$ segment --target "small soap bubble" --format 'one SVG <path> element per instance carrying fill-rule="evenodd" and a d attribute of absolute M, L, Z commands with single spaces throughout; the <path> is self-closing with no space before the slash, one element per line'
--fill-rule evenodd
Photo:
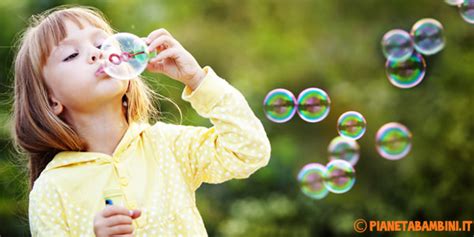
<path fill-rule="evenodd" d="M 320 164 L 316 163 L 311 163 L 304 166 L 299 173 L 297 178 L 301 188 L 301 191 L 306 195 L 314 199 L 322 199 L 328 195 L 328 191 L 324 184 L 324 175 L 326 172 L 326 167 Z"/>
<path fill-rule="evenodd" d="M 298 107 L 297 111 L 300 117 L 304 120 L 308 122 L 312 122 L 313 123 L 321 121 L 326 118 L 329 113 L 330 109 L 330 99 L 327 93 L 321 89 L 317 88 L 309 88 L 302 91 L 299 95 L 297 101 Z"/>
<path fill-rule="evenodd" d="M 355 176 L 355 171 L 351 164 L 347 161 L 337 159 L 339 160 L 334 160 L 329 162 L 326 166 L 326 173 L 324 179 L 324 183 L 327 189 L 331 192 L 338 194 L 348 192 L 354 185 L 356 179 Z"/>
<path fill-rule="evenodd" d="M 366 130 L 366 121 L 364 117 L 359 113 L 355 111 L 348 111 L 341 115 L 338 120 L 337 125 L 337 130 L 339 134 L 340 135 L 348 138 L 357 140 L 363 136 Z"/>
<path fill-rule="evenodd" d="M 419 53 L 414 52 L 410 58 L 405 61 L 399 62 L 387 60 L 385 67 L 386 67 L 386 74 L 391 84 L 397 87 L 402 88 L 411 88 L 419 84 L 423 79 L 425 75 L 426 69 L 426 63 L 423 57 Z"/>
<path fill-rule="evenodd" d="M 378 153 L 383 157 L 390 160 L 398 160 L 406 156 L 410 152 L 412 144 L 412 135 L 408 128 L 401 124 L 396 122 L 392 122 L 384 125 L 377 131 L 376 136 L 376 148 Z"/>
<path fill-rule="evenodd" d="M 408 59 L 412 54 L 414 50 L 413 42 L 409 33 L 403 30 L 397 29 L 393 29 L 395 30 L 391 30 L 384 35 L 381 42 L 384 55 L 388 60 L 395 61 L 404 61 Z"/>
<path fill-rule="evenodd" d="M 420 53 L 427 55 L 432 55 L 440 51 L 444 48 L 445 42 L 443 32 L 443 28 L 442 24 L 438 21 L 434 19 L 429 18 L 425 18 L 418 21 L 414 24 L 412 28 L 411 33 L 413 40 L 415 49 Z"/>
<path fill-rule="evenodd" d="M 474 0 L 464 0 L 464 2 L 463 3 L 459 5 L 459 10 L 462 17 L 465 21 L 471 24 L 474 24 Z"/>
<path fill-rule="evenodd" d="M 278 123 L 283 123 L 289 121 L 293 117 L 296 112 L 296 100 L 293 94 L 289 90 L 279 88 L 273 90 L 268 93 L 264 100 L 264 108 L 266 117 L 271 121 Z"/>
<path fill-rule="evenodd" d="M 105 40 L 101 47 L 105 58 L 104 71 L 110 76 L 117 79 L 128 80 L 135 78 L 145 70 L 147 66 L 149 58 L 155 55 L 154 53 L 150 53 L 146 44 L 143 39 L 140 39 L 139 37 L 129 33 L 117 33 Z"/>
<path fill-rule="evenodd" d="M 344 160 L 348 162 L 354 167 L 357 163 L 359 159 L 359 149 L 360 151 L 359 145 L 356 140 L 351 139 L 339 136 L 331 140 L 331 141 L 328 147 L 329 159 L 330 161 L 335 160 Z"/>
<path fill-rule="evenodd" d="M 463 3 L 464 0 L 445 0 L 445 1 L 448 5 L 457 6 L 458 6 Z"/>

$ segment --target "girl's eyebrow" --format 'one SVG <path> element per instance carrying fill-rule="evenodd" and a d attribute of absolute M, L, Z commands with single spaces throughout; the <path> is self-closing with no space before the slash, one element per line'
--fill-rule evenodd
<path fill-rule="evenodd" d="M 52 54 L 53 58 L 59 51 L 59 48 L 62 46 L 78 44 L 76 43 L 80 41 L 80 40 L 73 38 L 74 39 L 70 39 L 62 40 L 57 46 L 54 50 Z M 107 36 L 107 35 L 104 31 L 99 29 L 95 29 L 90 34 L 90 38 L 95 38 L 98 36 Z"/>

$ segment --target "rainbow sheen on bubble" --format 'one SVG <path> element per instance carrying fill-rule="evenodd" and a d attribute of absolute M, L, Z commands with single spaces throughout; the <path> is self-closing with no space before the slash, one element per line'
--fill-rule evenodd
<path fill-rule="evenodd" d="M 392 85 L 401 88 L 411 88 L 419 84 L 423 79 L 425 75 L 426 69 L 426 63 L 423 57 L 419 54 L 415 52 L 412 56 L 405 61 L 399 62 L 387 60 L 385 67 L 387 77 Z"/>
<path fill-rule="evenodd" d="M 329 162 L 326 166 L 326 171 L 325 175 L 324 184 L 329 191 L 335 193 L 339 194 L 347 192 L 354 186 L 356 180 L 355 175 L 355 171 L 351 164 L 345 160 L 341 160 L 337 159 Z"/>
<path fill-rule="evenodd" d="M 412 144 L 412 135 L 408 128 L 401 124 L 396 122 L 392 122 L 384 125 L 377 131 L 376 138 L 376 148 L 378 153 L 383 157 L 390 160 L 398 160 L 406 156 L 410 152 Z"/>
<path fill-rule="evenodd" d="M 357 140 L 363 136 L 366 130 L 366 123 L 367 125 L 365 118 L 359 113 L 355 111 L 350 111 L 343 113 L 339 118 L 337 124 L 337 130 L 339 134 L 340 135 L 348 138 Z"/>
<path fill-rule="evenodd" d="M 463 3 L 464 0 L 445 0 L 445 1 L 448 5 L 457 6 L 458 6 Z"/>
<path fill-rule="evenodd" d="M 445 42 L 442 24 L 438 21 L 434 19 L 429 18 L 425 18 L 418 21 L 414 24 L 411 31 L 411 35 L 413 40 L 415 49 L 420 53 L 427 55 L 432 55 L 439 52 L 444 48 Z"/>
<path fill-rule="evenodd" d="M 329 192 L 327 188 L 325 187 L 324 182 L 324 175 L 326 172 L 326 167 L 320 164 L 316 163 L 311 163 L 304 166 L 299 173 L 297 178 L 302 192 L 309 197 L 315 199 L 322 199 L 327 196 Z"/>
<path fill-rule="evenodd" d="M 356 140 L 351 139 L 344 137 L 338 136 L 331 140 L 331 141 L 328 147 L 329 159 L 330 161 L 335 160 L 344 160 L 348 162 L 354 167 L 357 163 L 359 159 L 359 149 L 360 151 L 359 145 Z"/>
<path fill-rule="evenodd" d="M 389 31 L 383 36 L 381 44 L 382 44 L 382 50 L 384 55 L 388 60 L 395 61 L 404 61 L 409 58 L 412 54 L 414 50 L 413 42 L 409 33 L 403 30 L 398 29 L 394 29 Z"/>
<path fill-rule="evenodd" d="M 271 121 L 278 123 L 282 123 L 286 122 L 292 118 L 296 112 L 296 100 L 293 94 L 289 91 L 285 89 L 274 89 L 268 93 L 264 100 L 264 108 L 266 117 Z"/>
<path fill-rule="evenodd" d="M 329 113 L 330 109 L 330 99 L 327 93 L 321 89 L 317 88 L 307 88 L 300 93 L 297 100 L 298 107 L 297 111 L 300 117 L 304 120 L 308 122 L 312 122 L 313 123 L 321 121 L 326 118 Z"/>
<path fill-rule="evenodd" d="M 137 36 L 129 33 L 117 33 L 106 39 L 101 46 L 105 60 L 104 71 L 111 77 L 124 80 L 129 80 L 135 78 L 145 70 L 147 66 L 149 57 L 155 56 L 148 52 L 148 48 L 144 41 Z"/>
<path fill-rule="evenodd" d="M 459 5 L 459 10 L 460 14 L 464 20 L 465 21 L 471 24 L 474 24 L 474 0 L 464 0 L 464 2 L 463 3 Z"/>

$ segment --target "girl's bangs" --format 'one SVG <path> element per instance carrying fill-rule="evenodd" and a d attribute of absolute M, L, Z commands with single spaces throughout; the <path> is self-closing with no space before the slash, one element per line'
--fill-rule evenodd
<path fill-rule="evenodd" d="M 82 29 L 88 24 L 103 30 L 109 34 L 113 34 L 113 30 L 103 18 L 95 13 L 88 9 L 69 9 L 67 10 L 60 10 L 52 13 L 43 19 L 41 24 L 38 25 L 36 31 L 36 37 L 40 51 L 41 56 L 40 61 L 42 68 L 47 62 L 47 60 L 55 46 L 59 45 L 62 40 L 67 37 L 66 26 L 65 22 L 68 20 L 72 22 Z"/>

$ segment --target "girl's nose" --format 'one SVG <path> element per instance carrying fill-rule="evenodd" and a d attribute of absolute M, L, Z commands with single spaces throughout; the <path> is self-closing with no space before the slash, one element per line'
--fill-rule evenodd
<path fill-rule="evenodd" d="M 103 58 L 103 54 L 101 50 L 96 48 L 95 49 L 91 54 L 88 61 L 92 64 L 93 63 L 94 63 L 98 60 Z"/>

